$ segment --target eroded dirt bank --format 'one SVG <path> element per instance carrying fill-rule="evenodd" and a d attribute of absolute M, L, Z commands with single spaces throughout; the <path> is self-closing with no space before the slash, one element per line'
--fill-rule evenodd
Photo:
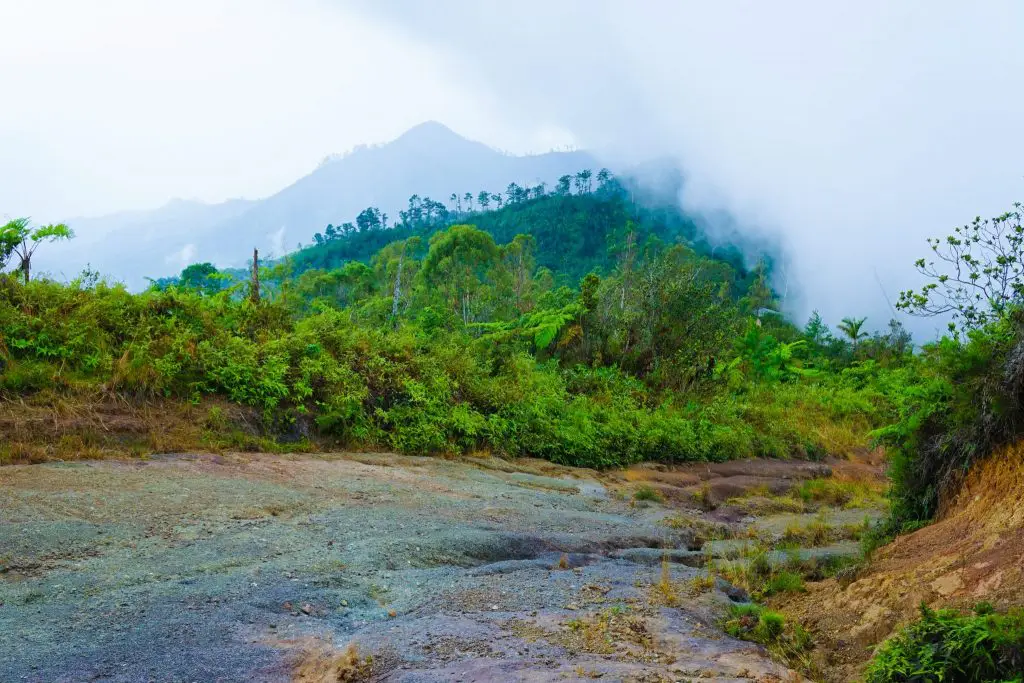
<path fill-rule="evenodd" d="M 511 463 L 491 458 L 453 461 L 385 455 L 320 456 L 180 455 L 141 461 L 99 461 L 0 468 L 0 681 L 326 681 L 312 666 L 299 673 L 294 662 L 301 651 L 320 648 L 336 654 L 353 642 L 359 650 L 348 655 L 359 674 L 380 681 L 543 681 L 589 679 L 636 681 L 717 680 L 800 680 L 799 674 L 771 661 L 762 647 L 725 636 L 717 625 L 731 601 L 744 597 L 719 579 L 711 589 L 686 591 L 694 577 L 706 576 L 703 525 L 678 522 L 740 513 L 700 511 L 693 500 L 784 488 L 827 471 L 811 463 L 728 464 L 669 471 L 640 468 L 609 477 L 534 461 Z M 629 496 L 640 480 L 650 480 L 668 505 L 638 503 Z M 669 607 L 654 588 L 666 574 L 681 594 Z M 749 519 L 723 519 L 725 523 L 748 524 Z"/>
<path fill-rule="evenodd" d="M 876 646 L 902 626 L 918 618 L 922 602 L 933 609 L 949 607 L 967 610 L 984 601 L 1001 610 L 1024 605 L 1024 505 L 1024 442 L 1001 451 L 973 469 L 959 494 L 945 505 L 939 520 L 880 548 L 858 573 L 809 584 L 807 593 L 789 594 L 773 599 L 774 606 L 799 619 L 814 631 L 824 680 L 837 682 L 857 679 Z"/>

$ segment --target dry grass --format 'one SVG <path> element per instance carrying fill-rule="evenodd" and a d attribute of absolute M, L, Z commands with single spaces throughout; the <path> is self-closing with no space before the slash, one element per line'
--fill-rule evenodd
<path fill-rule="evenodd" d="M 652 487 L 648 485 L 642 485 L 635 490 L 633 496 L 634 500 L 639 501 L 647 501 L 660 503 L 664 501 L 662 494 Z"/>
<path fill-rule="evenodd" d="M 793 490 L 791 497 L 801 501 L 812 510 L 826 506 L 850 508 L 883 507 L 885 503 L 885 483 L 877 481 L 851 478 L 846 476 L 835 476 L 828 478 L 810 479 L 802 483 Z"/>
<path fill-rule="evenodd" d="M 321 643 L 304 649 L 295 662 L 292 679 L 296 683 L 352 683 L 369 680 L 373 663 L 372 656 L 362 657 L 356 644 L 351 643 L 340 651 L 325 643 Z"/>
<path fill-rule="evenodd" d="M 736 508 L 746 515 L 756 515 L 760 516 L 781 513 L 801 513 L 806 511 L 806 507 L 803 502 L 790 496 L 785 496 L 749 494 L 732 498 L 726 500 L 726 505 Z"/>
<path fill-rule="evenodd" d="M 571 620 L 565 623 L 568 633 L 566 638 L 562 639 L 565 646 L 572 651 L 599 654 L 614 654 L 622 644 L 630 644 L 639 646 L 645 650 L 650 649 L 652 645 L 652 635 L 644 618 L 637 615 L 631 615 L 620 609 L 607 609 L 594 614 Z"/>
<path fill-rule="evenodd" d="M 694 503 L 702 509 L 706 511 L 711 511 L 715 509 L 717 505 L 710 483 L 705 481 L 695 490 L 691 493 L 691 497 Z"/>
<path fill-rule="evenodd" d="M 693 531 L 698 539 L 710 540 L 723 539 L 732 537 L 732 532 L 729 526 L 723 523 L 713 522 L 700 518 L 681 515 L 674 515 L 663 519 L 661 523 L 672 529 L 679 530 L 688 529 Z"/>
<path fill-rule="evenodd" d="M 817 547 L 827 545 L 838 537 L 835 528 L 822 519 L 816 519 L 805 525 L 794 523 L 787 526 L 782 536 L 782 542 L 786 544 L 792 544 L 810 547 Z"/>
<path fill-rule="evenodd" d="M 166 400 L 130 401 L 114 396 L 88 393 L 69 395 L 42 392 L 28 400 L 0 400 L 0 431 L 5 437 L 0 444 L 0 465 L 108 458 L 139 457 L 151 454 L 197 451 L 222 452 L 230 450 L 259 452 L 308 451 L 314 446 L 305 440 L 283 445 L 261 433 L 259 416 L 251 410 L 212 399 L 194 405 L 186 402 Z"/>
<path fill-rule="evenodd" d="M 667 553 L 662 557 L 661 568 L 659 578 L 653 587 L 653 594 L 654 602 L 667 606 L 673 607 L 679 605 L 679 597 L 671 578 L 671 570 Z"/>
<path fill-rule="evenodd" d="M 845 508 L 885 508 L 885 481 L 860 477 L 843 473 L 831 477 L 805 480 L 783 495 L 775 495 L 765 487 L 757 487 L 727 501 L 728 505 L 737 508 L 746 514 L 759 515 L 782 513 L 799 513 L 813 511 L 828 507 Z"/>
<path fill-rule="evenodd" d="M 517 637 L 530 642 L 545 641 L 564 649 L 571 657 L 583 653 L 606 655 L 613 655 L 625 661 L 666 662 L 670 663 L 675 660 L 671 655 L 657 651 L 654 635 L 643 613 L 632 612 L 629 607 L 620 605 L 606 608 L 596 613 L 586 614 L 563 622 L 558 630 L 551 630 L 531 621 L 514 619 L 506 623 L 506 628 Z"/>
<path fill-rule="evenodd" d="M 694 576 L 689 582 L 689 588 L 692 593 L 702 593 L 710 591 L 715 586 L 716 580 L 713 571 L 713 567 L 709 562 L 709 569 L 707 573 Z"/>

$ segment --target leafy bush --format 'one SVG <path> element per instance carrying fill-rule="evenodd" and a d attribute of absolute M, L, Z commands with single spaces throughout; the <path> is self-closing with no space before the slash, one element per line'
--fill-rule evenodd
<path fill-rule="evenodd" d="M 993 613 L 990 606 L 982 606 L 973 614 L 964 614 L 951 610 L 934 611 L 922 604 L 920 620 L 905 628 L 881 646 L 867 668 L 865 680 L 869 683 L 894 683 L 901 682 L 938 683 L 944 681 L 1021 681 L 1024 674 L 1024 612 L 1017 611 L 1006 614 Z"/>
<path fill-rule="evenodd" d="M 725 631 L 735 637 L 768 645 L 776 642 L 784 634 L 786 623 L 784 616 L 754 603 L 747 603 L 731 606 L 730 619 L 725 622 Z"/>

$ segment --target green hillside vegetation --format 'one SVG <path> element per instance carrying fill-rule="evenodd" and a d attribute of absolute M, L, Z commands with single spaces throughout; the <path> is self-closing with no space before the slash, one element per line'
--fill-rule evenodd
<path fill-rule="evenodd" d="M 376 207 L 368 207 L 352 221 L 329 226 L 314 236 L 313 244 L 289 257 L 295 272 L 311 269 L 334 269 L 354 260 L 368 263 L 378 251 L 391 242 L 417 236 L 426 241 L 431 235 L 455 223 L 470 224 L 491 235 L 498 244 L 510 242 L 521 234 L 534 237 L 537 265 L 552 272 L 560 284 L 574 284 L 593 270 L 606 272 L 614 266 L 611 250 L 628 237 L 640 246 L 651 241 L 684 242 L 700 254 L 709 255 L 713 249 L 695 221 L 672 202 L 633 199 L 644 194 L 629 181 L 619 181 L 603 169 L 596 175 L 597 187 L 592 184 L 588 171 L 565 177 L 550 191 L 544 184 L 524 188 L 512 182 L 501 195 L 483 191 L 450 196 L 447 204 L 414 194 L 396 221 Z M 715 259 L 729 263 L 741 276 L 745 274 L 743 252 L 735 245 L 714 248 Z"/>
<path fill-rule="evenodd" d="M 430 218 L 411 209 L 396 227 L 384 228 L 384 216 L 370 208 L 359 216 L 356 228 L 261 269 L 262 298 L 254 300 L 249 283 L 200 263 L 138 295 L 89 273 L 71 283 L 5 278 L 0 286 L 1 357 L 5 367 L 0 387 L 7 399 L 53 402 L 70 393 L 107 392 L 136 401 L 159 398 L 196 402 L 213 396 L 258 409 L 265 434 L 339 447 L 390 448 L 409 453 L 490 451 L 544 457 L 560 463 L 604 467 L 644 460 L 682 461 L 756 456 L 813 457 L 865 447 L 869 428 L 887 423 L 893 414 L 879 379 L 909 358 L 910 348 L 903 336 L 881 335 L 854 346 L 831 335 L 818 318 L 804 331 L 779 316 L 765 265 L 744 271 L 735 252 L 727 260 L 701 253 L 694 226 L 681 215 L 650 209 L 632 211 L 621 186 L 602 175 L 600 188 L 592 190 L 582 183 L 547 194 L 512 188 L 504 206 L 471 215 L 488 232 L 468 223 L 439 227 L 448 215 L 433 207 Z M 350 253 L 353 258 L 332 269 L 313 266 Z M 378 250 L 361 261 L 371 243 Z"/>
<path fill-rule="evenodd" d="M 952 490 L 973 461 L 1020 434 L 1021 321 L 1017 308 L 1021 243 L 1020 209 L 990 221 L 974 223 L 934 249 L 976 275 L 956 283 L 929 262 L 917 266 L 934 280 L 921 292 L 905 292 L 899 305 L 909 313 L 954 315 L 950 334 L 916 352 L 899 322 L 869 336 L 862 318 L 846 318 L 834 335 L 816 314 L 801 328 L 781 316 L 766 264 L 745 270 L 735 257 L 714 257 L 684 215 L 634 207 L 622 186 L 601 174 L 596 190 L 583 177 L 567 178 L 552 192 L 511 187 L 502 208 L 476 206 L 470 215 L 477 224 L 442 225 L 452 214 L 435 202 L 416 200 L 395 227 L 373 208 L 362 212 L 355 227 L 260 270 L 261 296 L 250 283 L 200 263 L 138 295 L 89 273 L 68 284 L 30 278 L 19 256 L 65 234 L 61 225 L 36 228 L 17 220 L 2 229 L 3 261 L 12 271 L 0 280 L 0 390 L 6 400 L 53 406 L 70 396 L 115 396 L 135 402 L 158 398 L 200 403 L 208 396 L 257 410 L 264 434 L 323 447 L 384 448 L 419 454 L 478 451 L 537 456 L 566 464 L 605 467 L 645 460 L 717 460 L 752 456 L 821 457 L 885 443 L 893 459 L 893 532 L 932 518 L 944 492 Z"/>

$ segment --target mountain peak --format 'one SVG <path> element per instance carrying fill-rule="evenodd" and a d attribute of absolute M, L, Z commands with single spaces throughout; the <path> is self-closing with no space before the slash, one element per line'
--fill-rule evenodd
<path fill-rule="evenodd" d="M 413 137 L 436 136 L 461 137 L 447 126 L 435 120 L 428 120 L 414 126 L 402 134 L 398 139 Z"/>
<path fill-rule="evenodd" d="M 440 122 L 431 120 L 419 124 L 411 128 L 397 138 L 393 143 L 403 147 L 416 147 L 422 149 L 439 149 L 459 145 L 479 145 L 480 143 L 473 142 L 460 135 Z"/>

